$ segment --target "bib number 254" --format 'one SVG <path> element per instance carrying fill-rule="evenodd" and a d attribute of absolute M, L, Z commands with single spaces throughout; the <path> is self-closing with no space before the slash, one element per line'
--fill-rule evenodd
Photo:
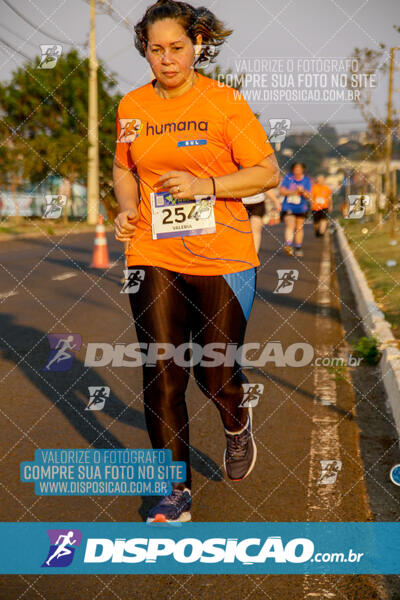
<path fill-rule="evenodd" d="M 180 237 L 190 235 L 200 235 L 208 233 L 212 233 L 216 232 L 214 210 L 215 196 L 196 196 L 194 200 L 180 200 L 174 199 L 170 193 L 165 193 L 151 194 L 152 224 L 152 235 L 153 239 L 159 239 L 171 237 Z"/>

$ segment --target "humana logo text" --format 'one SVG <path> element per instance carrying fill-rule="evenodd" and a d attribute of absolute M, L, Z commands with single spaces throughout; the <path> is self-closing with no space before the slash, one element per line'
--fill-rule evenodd
<path fill-rule="evenodd" d="M 208 131 L 208 121 L 202 121 L 198 122 L 194 121 L 181 121 L 177 123 L 173 122 L 163 123 L 160 125 L 157 124 L 151 125 L 147 122 L 146 129 L 146 135 L 160 135 L 168 133 L 174 133 L 178 131 L 180 132 L 187 131 Z"/>
<path fill-rule="evenodd" d="M 110 364 L 114 367 L 124 367 L 155 366 L 158 361 L 166 361 L 173 360 L 178 366 L 187 367 L 198 364 L 202 367 L 233 366 L 238 363 L 242 366 L 262 367 L 268 363 L 272 363 L 279 367 L 302 367 L 311 363 L 314 356 L 314 350 L 311 344 L 301 342 L 292 344 L 285 349 L 280 342 L 269 342 L 265 344 L 255 343 L 248 343 L 241 345 L 218 342 L 207 344 L 203 346 L 195 343 L 185 343 L 178 346 L 167 343 L 152 343 L 113 344 L 98 343 L 88 343 L 84 366 L 93 367 L 102 367 Z"/>
<path fill-rule="evenodd" d="M 312 558 L 314 551 L 314 544 L 309 538 L 295 538 L 289 541 L 284 545 L 280 536 L 271 536 L 264 540 L 257 538 L 248 538 L 243 540 L 222 538 L 211 538 L 203 541 L 195 538 L 185 538 L 178 541 L 168 538 L 148 538 L 117 539 L 91 538 L 87 540 L 84 563 L 139 563 L 143 562 L 154 563 L 160 558 L 169 557 L 180 563 L 233 563 L 237 561 L 246 564 L 264 563 L 269 559 L 277 563 L 304 563 Z"/>

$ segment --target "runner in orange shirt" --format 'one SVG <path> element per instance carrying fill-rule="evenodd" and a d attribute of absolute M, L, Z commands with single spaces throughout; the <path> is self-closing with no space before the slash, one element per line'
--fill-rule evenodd
<path fill-rule="evenodd" d="M 325 183 L 325 179 L 323 175 L 319 175 L 316 179 L 316 183 L 312 187 L 311 198 L 311 202 L 314 225 L 315 235 L 319 237 L 323 236 L 326 230 L 327 224 L 328 213 L 332 211 L 332 191 Z"/>
<path fill-rule="evenodd" d="M 189 454 L 189 429 L 185 392 L 190 374 L 190 365 L 182 351 L 192 339 L 194 376 L 201 390 L 215 403 L 223 422 L 227 444 L 223 462 L 229 478 L 240 481 L 253 469 L 256 458 L 251 409 L 243 406 L 245 377 L 235 357 L 221 355 L 221 348 L 242 345 L 255 291 L 255 271 L 259 263 L 247 214 L 241 199 L 277 186 L 279 171 L 272 148 L 262 127 L 240 93 L 198 73 L 195 67 L 209 57 L 213 48 L 220 46 L 231 32 L 209 10 L 170 0 L 160 0 L 148 8 L 143 18 L 135 27 L 137 48 L 149 63 L 155 77 L 153 81 L 125 95 L 119 105 L 117 116 L 117 141 L 114 168 L 114 187 L 121 211 L 115 221 L 116 239 L 129 244 L 126 254 L 128 266 L 135 280 L 130 299 L 138 339 L 144 348 L 151 344 L 163 344 L 143 367 L 143 388 L 145 419 L 153 448 L 170 448 L 173 460 L 186 462 L 186 479 L 184 483 L 174 482 L 172 494 L 164 497 L 148 514 L 148 520 L 183 521 L 190 519 L 191 481 Z M 208 353 L 213 346 L 215 351 L 211 361 Z M 219 359 L 214 356 L 217 344 Z"/>

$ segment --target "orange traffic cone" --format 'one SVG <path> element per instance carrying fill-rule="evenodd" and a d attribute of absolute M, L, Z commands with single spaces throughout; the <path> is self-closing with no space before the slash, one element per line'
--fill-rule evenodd
<path fill-rule="evenodd" d="M 89 267 L 94 268 L 104 269 L 109 267 L 109 258 L 107 246 L 107 241 L 106 237 L 104 224 L 104 220 L 102 215 L 100 214 L 98 223 L 96 227 L 95 233 L 94 248 L 91 266 Z"/>

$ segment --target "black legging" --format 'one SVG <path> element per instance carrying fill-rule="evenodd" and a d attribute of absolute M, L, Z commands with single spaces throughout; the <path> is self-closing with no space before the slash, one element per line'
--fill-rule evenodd
<path fill-rule="evenodd" d="M 202 346 L 214 342 L 221 342 L 241 345 L 244 339 L 247 317 L 254 299 L 255 279 L 255 269 L 249 270 L 250 279 L 244 280 L 239 272 L 228 276 L 204 276 L 181 274 L 157 267 L 139 266 L 130 268 L 130 272 L 140 269 L 144 271 L 144 277 L 137 292 L 129 296 L 135 323 L 138 341 L 145 344 L 168 343 L 177 346 L 188 343 L 192 333 L 192 343 Z M 143 365 L 144 414 L 152 446 L 156 449 L 171 448 L 173 461 L 185 461 L 187 468 L 186 486 L 191 487 L 191 475 L 189 455 L 189 425 L 185 394 L 191 367 L 178 366 L 173 359 L 158 360 L 155 366 Z M 234 366 L 205 367 L 198 364 L 193 367 L 196 381 L 200 388 L 216 405 L 220 413 L 224 427 L 231 431 L 238 431 L 246 424 L 248 409 L 239 407 L 243 397 L 242 383 L 249 381 L 242 372 L 239 364 L 235 361 Z"/>

